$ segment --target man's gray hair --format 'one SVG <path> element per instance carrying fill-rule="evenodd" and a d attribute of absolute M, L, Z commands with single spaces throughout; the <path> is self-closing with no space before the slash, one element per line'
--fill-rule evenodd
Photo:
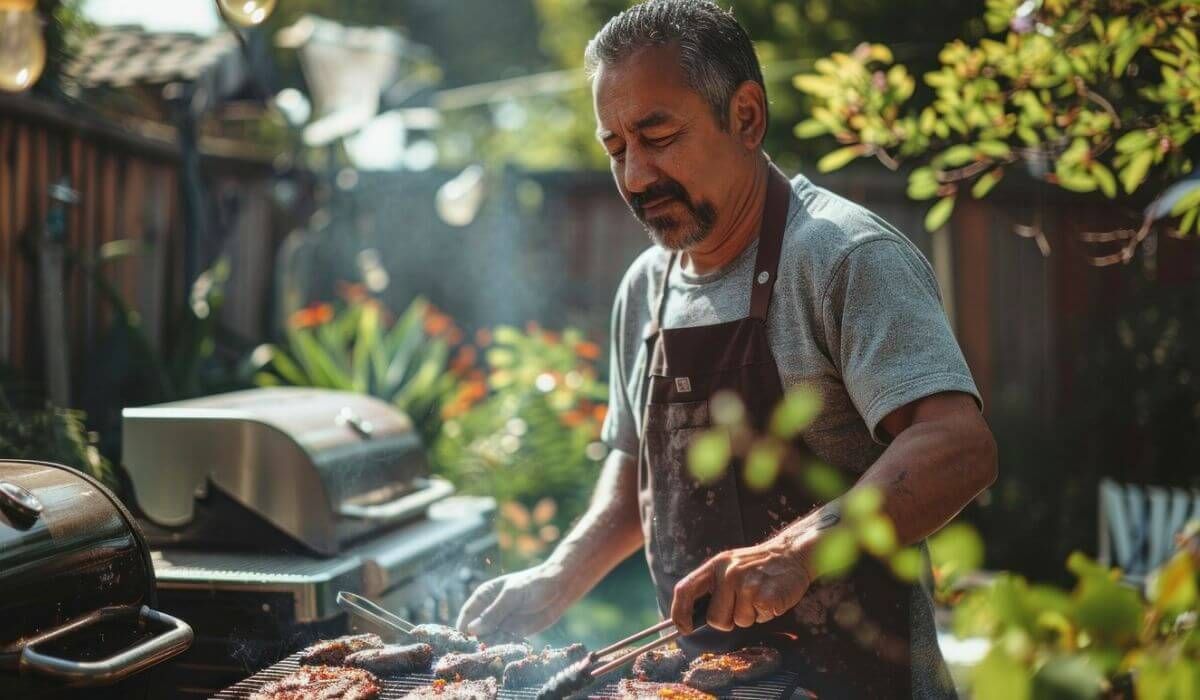
<path fill-rule="evenodd" d="M 594 76 L 602 64 L 613 65 L 640 48 L 676 44 L 679 48 L 686 80 L 708 103 L 722 129 L 729 128 L 728 109 L 733 93 L 744 81 L 755 81 L 765 89 L 761 68 L 749 37 L 732 13 L 707 0 L 648 0 L 624 11 L 610 20 L 590 41 L 585 51 L 585 67 L 590 78 Z"/>

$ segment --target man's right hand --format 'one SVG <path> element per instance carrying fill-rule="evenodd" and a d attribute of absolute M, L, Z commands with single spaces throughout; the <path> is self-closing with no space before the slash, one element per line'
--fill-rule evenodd
<path fill-rule="evenodd" d="M 485 638 L 499 634 L 517 637 L 525 637 L 541 631 L 553 624 L 574 601 L 569 593 L 567 583 L 561 567 L 547 563 L 492 579 L 479 586 L 464 605 L 457 620 L 457 627 L 464 632 Z"/>

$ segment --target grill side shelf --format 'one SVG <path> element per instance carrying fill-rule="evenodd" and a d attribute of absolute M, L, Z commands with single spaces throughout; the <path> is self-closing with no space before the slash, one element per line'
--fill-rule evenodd
<path fill-rule="evenodd" d="M 720 697 L 738 700 L 788 700 L 815 697 L 798 687 L 798 675 L 790 671 L 781 671 L 758 683 L 731 688 Z M 265 685 L 299 669 L 297 653 L 218 693 L 211 700 L 244 700 Z M 404 674 L 380 679 L 382 687 L 380 700 L 399 700 L 412 690 L 432 682 L 435 678 L 430 674 Z M 500 689 L 497 700 L 535 700 L 538 688 Z M 619 698 L 616 681 L 591 689 L 588 697 L 598 699 Z"/>

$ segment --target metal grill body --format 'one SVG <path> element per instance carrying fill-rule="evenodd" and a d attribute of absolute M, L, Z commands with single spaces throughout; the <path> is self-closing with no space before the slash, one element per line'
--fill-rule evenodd
<path fill-rule="evenodd" d="M 719 697 L 737 700 L 811 700 L 817 696 L 800 687 L 798 675 L 790 671 L 782 671 L 757 683 L 733 687 L 722 692 Z M 213 696 L 213 700 L 244 700 L 265 685 L 299 669 L 298 655 L 296 654 Z M 416 688 L 433 683 L 434 677 L 430 674 L 406 674 L 379 678 L 382 690 L 379 698 L 383 700 L 398 700 Z M 500 689 L 497 700 L 535 700 L 539 687 L 518 689 Z M 616 679 L 588 689 L 586 698 L 620 698 Z"/>

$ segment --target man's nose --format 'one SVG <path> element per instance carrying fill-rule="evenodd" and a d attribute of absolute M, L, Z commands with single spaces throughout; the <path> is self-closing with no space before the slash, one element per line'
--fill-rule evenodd
<path fill-rule="evenodd" d="M 624 178 L 626 189 L 633 194 L 639 194 L 647 190 L 658 178 L 657 170 L 652 163 L 640 149 L 632 148 L 627 148 L 624 164 Z"/>

